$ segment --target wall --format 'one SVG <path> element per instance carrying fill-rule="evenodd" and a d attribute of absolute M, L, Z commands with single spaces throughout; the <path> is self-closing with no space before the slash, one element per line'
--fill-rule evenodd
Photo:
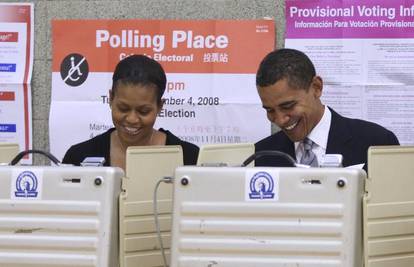
<path fill-rule="evenodd" d="M 51 94 L 51 66 L 52 56 L 51 51 L 52 47 L 51 38 L 51 20 L 56 19 L 260 19 L 266 17 L 274 18 L 276 26 L 276 38 L 278 47 L 283 46 L 285 25 L 284 18 L 284 12 L 285 4 L 284 0 L 175 0 L 152 0 L 114 1 L 62 0 L 36 0 L 34 9 L 35 13 L 35 32 L 34 63 L 32 85 L 33 148 L 49 152 L 48 120 Z M 34 156 L 34 165 L 49 164 L 48 160 L 41 156 Z M 26 1 L 1 1 L 5 2 L 28 2 Z"/>

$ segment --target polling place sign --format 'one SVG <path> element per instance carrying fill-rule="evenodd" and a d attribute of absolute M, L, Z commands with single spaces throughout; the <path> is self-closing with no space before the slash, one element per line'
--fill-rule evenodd
<path fill-rule="evenodd" d="M 144 54 L 160 62 L 167 73 L 167 87 L 164 96 L 165 104 L 156 121 L 156 127 L 167 129 L 183 139 L 196 144 L 254 142 L 270 134 L 270 127 L 256 91 L 255 82 L 255 74 L 262 58 L 274 48 L 275 32 L 273 20 L 56 20 L 52 22 L 53 52 L 52 97 L 49 125 L 51 152 L 61 158 L 70 145 L 90 138 L 112 127 L 108 94 L 111 84 L 112 73 L 117 63 L 125 57 L 135 54 Z"/>

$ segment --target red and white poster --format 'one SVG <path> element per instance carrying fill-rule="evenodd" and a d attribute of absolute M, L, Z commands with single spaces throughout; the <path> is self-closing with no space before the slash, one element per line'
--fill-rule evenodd
<path fill-rule="evenodd" d="M 92 137 L 112 127 L 108 98 L 108 92 L 111 86 L 112 73 L 119 60 L 132 54 L 146 54 L 161 63 L 167 74 L 167 87 L 164 95 L 165 105 L 156 122 L 155 127 L 167 129 L 183 139 L 196 144 L 254 142 L 270 134 L 270 127 L 256 91 L 255 76 L 259 62 L 270 51 L 275 47 L 274 20 L 81 20 L 53 21 L 53 60 L 52 99 L 49 123 L 51 152 L 61 159 L 69 146 Z"/>
<path fill-rule="evenodd" d="M 33 4 L 29 3 L 0 3 L 0 143 L 18 143 L 21 151 L 31 149 L 32 145 L 32 135 L 31 90 L 30 86 L 33 64 L 33 40 L 34 36 L 33 23 Z M 31 164 L 31 157 L 27 156 L 20 163 Z"/>

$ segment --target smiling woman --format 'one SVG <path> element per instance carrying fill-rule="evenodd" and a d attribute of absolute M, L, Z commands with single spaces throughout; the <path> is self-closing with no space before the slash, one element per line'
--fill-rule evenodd
<path fill-rule="evenodd" d="M 112 78 L 113 82 L 112 87 L 109 93 L 110 99 L 109 101 L 111 109 L 113 123 L 115 127 L 91 139 L 73 146 L 67 151 L 63 159 L 63 163 L 78 165 L 87 157 L 105 157 L 105 166 L 116 166 L 125 169 L 125 163 L 126 149 L 130 146 L 173 145 L 179 145 L 183 148 L 184 164 L 188 165 L 195 164 L 198 156 L 198 147 L 190 143 L 181 140 L 170 132 L 161 128 L 157 130 L 153 128 L 157 116 L 161 111 L 164 103 L 162 96 L 166 87 L 166 76 L 162 67 L 157 61 L 142 55 L 133 55 L 122 60 L 117 65 Z"/>

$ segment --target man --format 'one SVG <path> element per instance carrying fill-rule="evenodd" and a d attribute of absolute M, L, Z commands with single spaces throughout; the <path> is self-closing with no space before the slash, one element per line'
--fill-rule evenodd
<path fill-rule="evenodd" d="M 304 53 L 291 49 L 279 49 L 270 53 L 264 58 L 259 67 L 256 78 L 256 86 L 264 108 L 266 110 L 268 119 L 280 127 L 280 131 L 260 141 L 255 144 L 256 151 L 275 150 L 284 152 L 295 158 L 298 162 L 316 167 L 321 161 L 324 154 L 342 154 L 344 167 L 359 164 L 364 164 L 364 169 L 367 170 L 367 151 L 370 146 L 379 145 L 399 145 L 398 139 L 392 132 L 376 124 L 361 120 L 342 117 L 332 109 L 324 106 L 320 99 L 323 88 L 323 82 L 321 77 L 317 76 L 312 62 Z M 256 158 L 255 166 L 288 166 L 286 159 L 268 156 Z"/>

